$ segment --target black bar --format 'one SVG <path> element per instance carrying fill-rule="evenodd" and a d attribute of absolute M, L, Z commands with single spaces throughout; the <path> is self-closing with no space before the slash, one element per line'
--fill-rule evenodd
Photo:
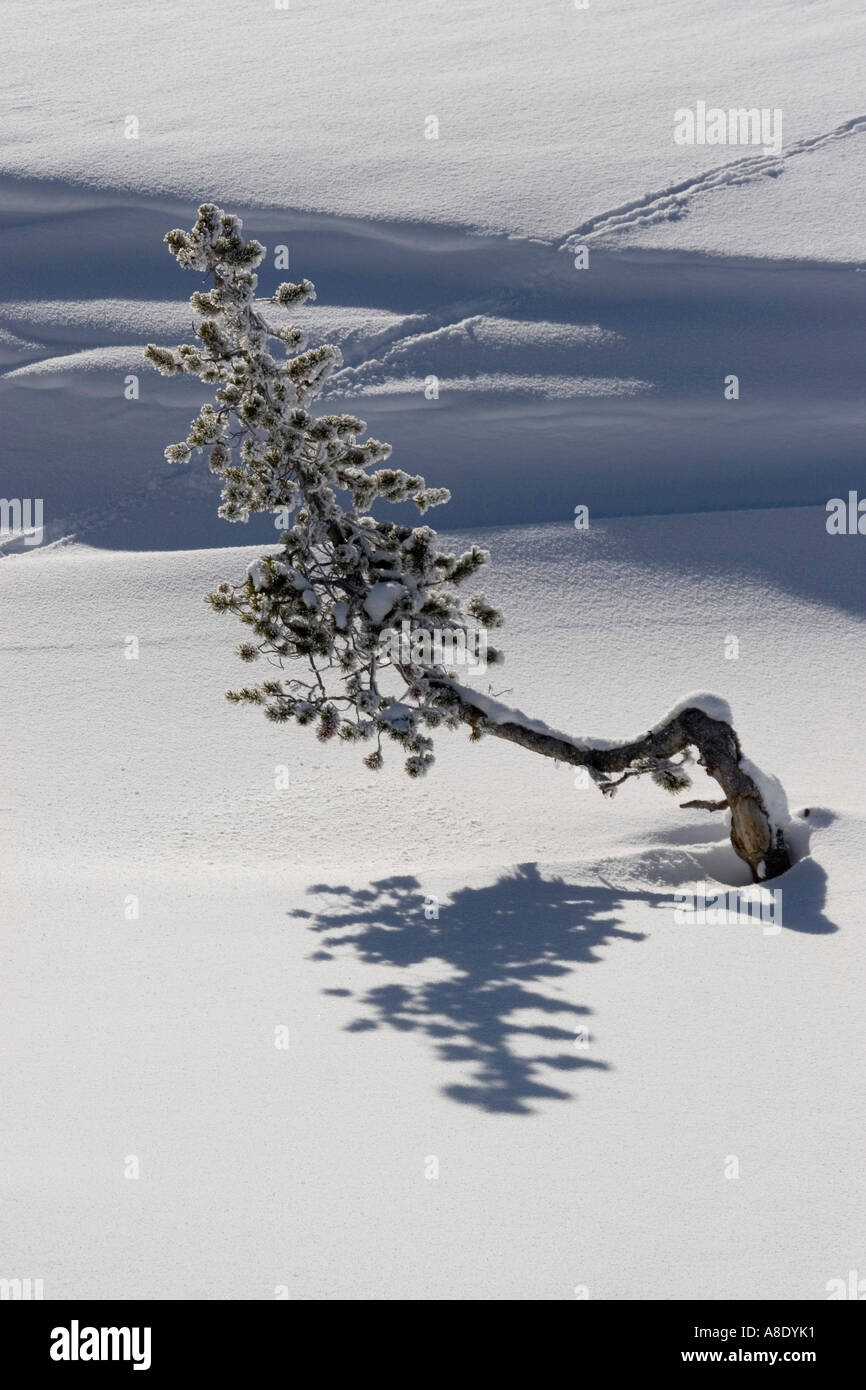
<path fill-rule="evenodd" d="M 0 1323 L 5 1369 L 13 1357 L 26 1375 L 31 1370 L 60 1381 L 71 1376 L 138 1375 L 141 1382 L 190 1372 L 228 1379 L 231 1375 L 281 1367 L 289 1375 L 311 1357 L 320 1358 L 321 1372 L 332 1373 L 334 1349 L 344 1347 L 359 1374 L 370 1352 L 370 1342 L 334 1337 L 339 1323 L 329 1322 L 333 1333 L 323 1342 L 312 1330 L 306 1306 L 281 1301 L 69 1301 L 0 1302 Z M 556 1323 L 557 1346 L 577 1372 L 595 1365 L 612 1372 L 635 1370 L 666 1376 L 676 1370 L 692 1376 L 714 1366 L 729 1371 L 798 1367 L 825 1377 L 860 1363 L 864 1337 L 864 1306 L 850 1301 L 718 1302 L 599 1302 L 575 1300 Z M 456 1342 L 441 1323 L 433 1336 L 429 1313 L 422 1316 L 424 1375 L 429 1375 L 439 1354 L 445 1374 L 458 1355 Z M 496 1322 L 495 1312 L 480 1325 L 475 1358 L 516 1355 L 531 1323 L 509 1321 L 507 1337 L 491 1342 L 488 1321 Z M 365 1309 L 366 1331 L 374 1332 L 375 1321 Z M 404 1322 L 398 1344 L 414 1330 Z M 89 1359 L 93 1350 L 106 1359 Z"/>

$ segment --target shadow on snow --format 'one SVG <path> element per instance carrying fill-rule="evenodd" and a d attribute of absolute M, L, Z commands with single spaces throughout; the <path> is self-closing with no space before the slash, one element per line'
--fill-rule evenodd
<path fill-rule="evenodd" d="M 402 1031 L 420 1031 L 432 1040 L 442 1061 L 467 1064 L 471 1078 L 444 1088 L 450 1098 L 492 1112 L 529 1114 L 533 1101 L 571 1098 L 570 1092 L 553 1083 L 549 1073 L 608 1070 L 608 1064 L 588 1055 L 580 1037 L 591 1010 L 571 1000 L 568 984 L 574 966 L 597 962 L 599 950 L 614 939 L 642 942 L 645 934 L 623 929 L 621 911 L 628 902 L 670 906 L 670 896 L 598 885 L 570 884 L 559 877 L 546 877 L 530 862 L 484 887 L 466 887 L 453 894 L 437 919 L 428 921 L 424 909 L 430 902 L 415 876 L 390 876 L 361 889 L 318 884 L 308 890 L 332 900 L 319 912 L 298 911 L 291 915 L 307 918 L 323 942 L 313 959 L 330 959 L 332 948 L 351 947 L 363 962 L 412 972 L 411 981 L 377 985 L 359 996 L 365 1013 L 348 1026 L 356 1032 L 386 1024 Z"/>
<path fill-rule="evenodd" d="M 672 910 L 671 890 L 663 881 L 668 875 L 682 884 L 682 865 L 669 865 L 658 881 L 660 892 L 619 887 L 605 883 L 577 884 L 543 874 L 536 863 L 525 863 L 486 886 L 461 888 L 450 897 L 438 917 L 431 916 L 435 903 L 412 874 L 387 877 L 360 888 L 316 883 L 308 891 L 325 901 L 317 911 L 298 909 L 289 915 L 306 920 L 322 942 L 312 959 L 328 960 L 345 947 L 367 964 L 405 972 L 399 980 L 374 986 L 357 996 L 362 1012 L 347 1028 L 359 1033 L 384 1026 L 429 1037 L 441 1061 L 460 1065 L 465 1077 L 446 1086 L 443 1092 L 454 1100 L 493 1113 L 529 1114 L 540 1101 L 573 1099 L 573 1090 L 562 1085 L 566 1073 L 610 1070 L 609 1064 L 590 1054 L 586 1022 L 592 1010 L 573 1000 L 573 968 L 599 961 L 601 949 L 615 940 L 642 942 L 646 933 L 626 929 L 622 923 L 629 904 Z M 824 914 L 827 874 L 808 856 L 779 881 L 784 895 L 784 929 L 811 934 L 830 934 L 838 929 Z M 330 988 L 325 994 L 348 996 L 348 989 Z"/>

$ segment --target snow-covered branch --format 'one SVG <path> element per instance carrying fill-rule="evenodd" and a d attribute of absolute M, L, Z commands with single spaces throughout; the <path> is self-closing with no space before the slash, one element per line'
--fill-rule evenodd
<path fill-rule="evenodd" d="M 672 763 L 673 758 L 696 751 L 700 765 L 722 787 L 731 817 L 731 841 L 737 853 L 749 866 L 756 882 L 776 876 L 790 867 L 790 856 L 785 840 L 787 806 L 779 784 L 744 758 L 728 704 L 717 696 L 700 693 L 686 698 L 642 736 L 620 742 L 567 736 L 484 694 L 450 680 L 443 683 L 461 700 L 460 716 L 478 735 L 486 733 L 561 762 L 585 768 L 601 790 L 609 792 L 630 776 L 647 775 L 671 792 L 681 792 L 691 781 L 682 769 L 688 762 Z M 720 803 L 698 802 L 689 804 L 718 809 Z"/>

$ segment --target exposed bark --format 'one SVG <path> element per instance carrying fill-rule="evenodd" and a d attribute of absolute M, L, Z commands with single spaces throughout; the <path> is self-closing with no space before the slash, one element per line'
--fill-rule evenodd
<path fill-rule="evenodd" d="M 725 801 L 685 803 L 714 810 L 726 806 L 731 810 L 731 841 L 736 854 L 749 865 L 754 882 L 761 882 L 785 872 L 792 864 L 781 826 L 774 825 L 760 788 L 741 764 L 742 752 L 736 732 L 726 721 L 714 719 L 697 707 L 686 708 L 639 739 L 607 748 L 597 748 L 549 731 L 543 732 L 525 725 L 515 711 L 514 722 L 498 716 L 496 721 L 485 716 L 483 696 L 476 707 L 472 702 L 472 692 L 460 686 L 461 717 L 478 731 L 512 742 L 532 751 L 575 766 L 586 767 L 602 790 L 611 787 L 610 774 L 624 773 L 640 761 L 665 763 L 677 754 L 696 748 L 701 766 L 721 785 Z"/>

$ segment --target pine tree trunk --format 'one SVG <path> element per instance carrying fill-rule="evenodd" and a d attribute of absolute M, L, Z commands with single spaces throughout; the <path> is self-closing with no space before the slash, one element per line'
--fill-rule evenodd
<path fill-rule="evenodd" d="M 762 882 L 786 872 L 792 862 L 782 827 L 774 824 L 759 785 L 742 766 L 742 752 L 736 732 L 727 721 L 714 719 L 698 707 L 685 708 L 638 740 L 606 748 L 596 748 L 532 726 L 515 710 L 513 722 L 498 706 L 495 719 L 488 717 L 491 701 L 481 695 L 476 706 L 471 689 L 446 682 L 461 699 L 460 716 L 478 732 L 501 738 L 533 751 L 573 765 L 586 767 L 602 786 L 608 774 L 624 773 L 640 759 L 666 759 L 694 747 L 706 772 L 718 782 L 724 793 L 724 801 L 683 803 L 717 810 L 726 807 L 731 811 L 731 842 L 736 854 L 749 866 L 754 882 Z"/>

